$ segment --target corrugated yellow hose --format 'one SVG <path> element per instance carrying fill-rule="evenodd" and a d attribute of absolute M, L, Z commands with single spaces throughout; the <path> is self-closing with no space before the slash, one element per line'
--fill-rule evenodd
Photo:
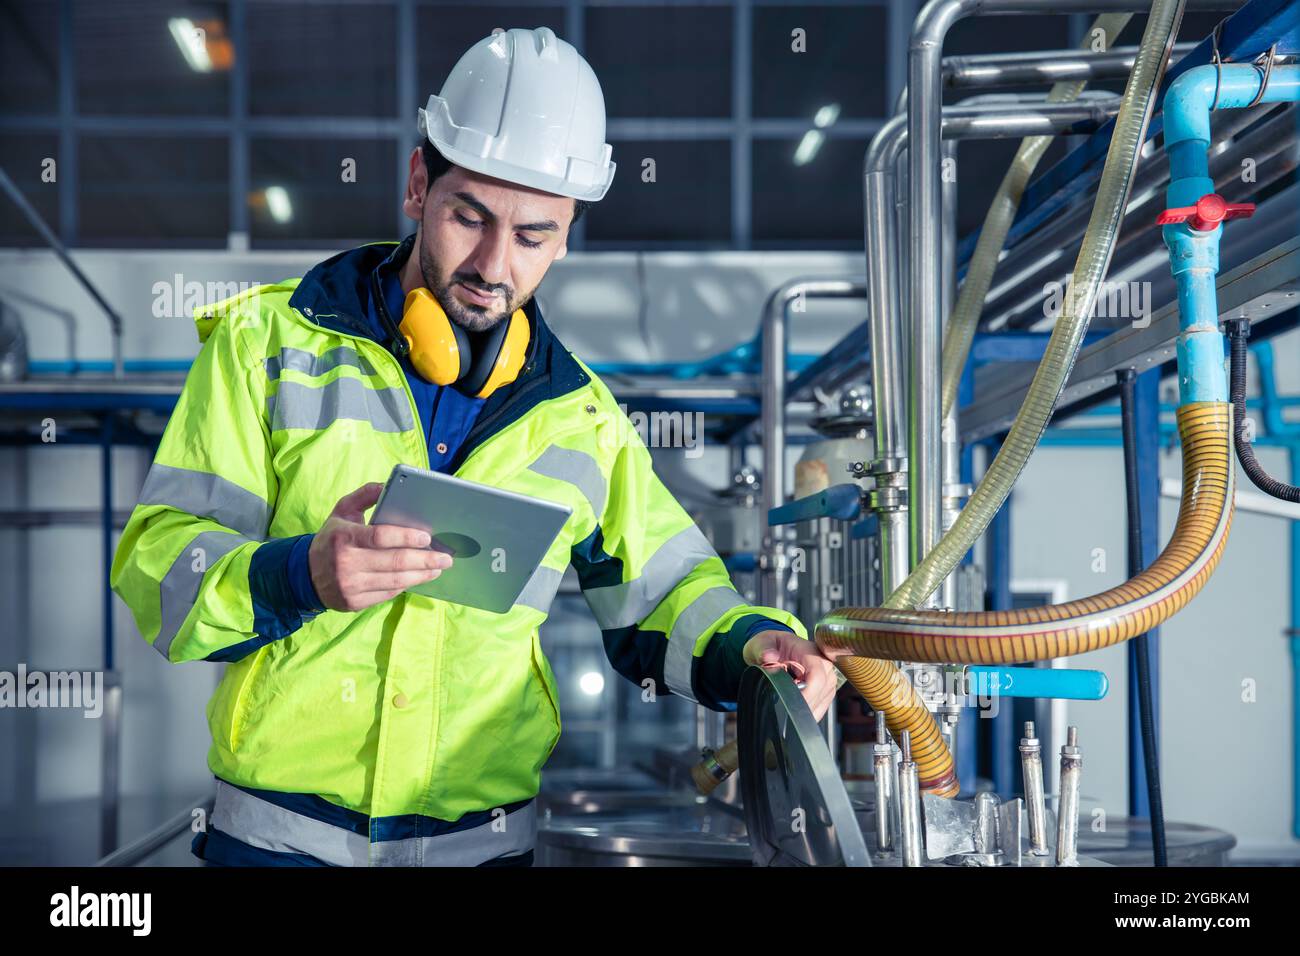
<path fill-rule="evenodd" d="M 1169 543 L 1149 567 L 1125 583 L 1094 596 L 1062 604 L 1008 611 L 958 612 L 872 608 L 844 608 L 831 613 L 816 625 L 815 639 L 825 654 L 923 662 L 1002 663 L 1042 660 L 1082 653 L 1120 643 L 1155 627 L 1186 605 L 1199 591 L 1218 563 L 1231 524 L 1234 487 L 1231 404 L 1224 402 L 1205 402 L 1182 405 L 1177 412 L 1183 459 L 1183 490 L 1177 524 Z"/>

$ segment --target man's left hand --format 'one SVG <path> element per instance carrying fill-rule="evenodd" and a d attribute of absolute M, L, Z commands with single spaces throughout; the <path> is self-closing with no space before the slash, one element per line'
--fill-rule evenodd
<path fill-rule="evenodd" d="M 839 687 L 833 663 L 821 654 L 816 644 L 787 631 L 772 630 L 760 632 L 750 639 L 744 647 L 743 656 L 746 663 L 772 669 L 783 669 L 789 672 L 795 681 L 803 683 L 802 694 L 817 720 L 821 720 L 829 708 Z"/>

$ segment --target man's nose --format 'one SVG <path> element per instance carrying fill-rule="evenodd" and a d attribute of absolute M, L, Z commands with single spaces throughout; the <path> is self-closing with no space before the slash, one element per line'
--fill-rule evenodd
<path fill-rule="evenodd" d="M 509 244 L 510 234 L 509 230 L 492 229 L 485 232 L 474 252 L 472 263 L 484 285 L 492 286 L 507 283 L 510 272 L 510 248 Z"/>

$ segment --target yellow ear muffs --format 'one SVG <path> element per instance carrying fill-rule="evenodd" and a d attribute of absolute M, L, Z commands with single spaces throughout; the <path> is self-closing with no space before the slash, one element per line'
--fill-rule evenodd
<path fill-rule="evenodd" d="M 529 321 L 521 308 L 475 340 L 475 356 L 458 387 L 467 394 L 485 399 L 499 388 L 514 381 L 526 361 L 530 337 Z"/>
<path fill-rule="evenodd" d="M 421 287 L 413 290 L 406 295 L 399 331 L 409 347 L 409 359 L 417 372 L 428 381 L 440 385 L 449 385 L 458 381 L 472 363 L 467 335 L 460 327 L 451 322 L 429 289 Z"/>

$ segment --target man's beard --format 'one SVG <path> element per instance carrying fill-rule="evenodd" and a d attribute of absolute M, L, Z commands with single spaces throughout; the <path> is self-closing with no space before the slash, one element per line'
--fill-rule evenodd
<path fill-rule="evenodd" d="M 449 282 L 441 281 L 442 272 L 433 256 L 422 242 L 419 248 L 419 262 L 424 282 L 443 309 L 450 321 L 470 332 L 480 332 L 490 329 L 522 307 L 533 297 L 531 291 L 518 302 L 510 301 L 514 291 L 504 283 L 485 288 L 477 274 L 458 273 L 451 276 Z M 463 282 L 478 291 L 494 293 L 505 300 L 505 306 L 499 311 L 489 307 L 480 307 L 464 304 L 452 295 L 452 286 Z"/>

